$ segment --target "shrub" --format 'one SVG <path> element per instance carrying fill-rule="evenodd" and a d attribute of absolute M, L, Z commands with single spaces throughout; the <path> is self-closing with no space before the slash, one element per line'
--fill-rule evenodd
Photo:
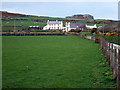
<path fill-rule="evenodd" d="M 93 28 L 91 31 L 91 33 L 95 33 L 97 30 L 97 28 Z"/>
<path fill-rule="evenodd" d="M 83 30 L 81 30 L 78 28 L 76 29 L 71 29 L 70 32 L 75 32 L 79 33 Z"/>

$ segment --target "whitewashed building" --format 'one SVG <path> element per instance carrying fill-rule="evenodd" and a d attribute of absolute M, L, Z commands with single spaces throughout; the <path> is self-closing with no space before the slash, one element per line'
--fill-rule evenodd
<path fill-rule="evenodd" d="M 63 22 L 61 21 L 55 20 L 57 21 L 49 21 L 48 19 L 47 24 L 47 25 L 43 27 L 43 30 L 52 30 L 50 29 L 56 30 L 54 29 L 58 30 L 62 30 L 63 28 Z"/>
<path fill-rule="evenodd" d="M 97 25 L 95 23 L 93 26 L 89 25 L 86 24 L 86 28 L 89 29 L 97 28 Z"/>
<path fill-rule="evenodd" d="M 78 29 L 83 30 L 85 27 L 85 25 L 83 24 L 74 23 L 66 22 L 66 27 L 65 28 L 66 32 L 67 32 L 73 29 Z"/>
<path fill-rule="evenodd" d="M 67 32 L 73 29 L 78 29 L 83 30 L 87 28 L 88 29 L 98 28 L 97 27 L 97 25 L 96 24 L 92 26 L 90 26 L 86 24 L 87 25 L 75 23 L 67 22 L 66 23 L 65 27 L 63 27 L 63 21 L 56 20 L 54 21 L 49 21 L 48 19 L 47 24 L 47 25 L 43 27 L 43 30 L 62 30 L 66 32 Z"/>

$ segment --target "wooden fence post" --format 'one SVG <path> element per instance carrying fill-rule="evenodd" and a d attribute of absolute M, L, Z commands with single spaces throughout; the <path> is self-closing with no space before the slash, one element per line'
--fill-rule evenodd
<path fill-rule="evenodd" d="M 114 54 L 114 58 L 113 67 L 113 79 L 116 79 L 117 77 L 117 53 L 116 46 L 113 52 Z"/>
<path fill-rule="evenodd" d="M 112 72 L 113 70 L 113 59 L 114 61 L 113 52 L 113 44 L 111 44 L 110 57 L 110 66 Z"/>
<path fill-rule="evenodd" d="M 108 62 L 110 66 L 110 43 L 108 43 Z"/>
<path fill-rule="evenodd" d="M 112 45 L 111 43 L 110 46 L 110 67 L 111 69 L 111 65 L 112 53 L 112 47 L 111 49 Z"/>
<path fill-rule="evenodd" d="M 102 37 L 101 39 L 101 43 L 100 41 L 101 47 L 102 50 Z"/>
<path fill-rule="evenodd" d="M 108 41 L 107 52 L 107 59 L 109 63 L 109 43 Z"/>
<path fill-rule="evenodd" d="M 106 43 L 105 54 L 108 62 L 108 42 L 106 40 Z"/>
<path fill-rule="evenodd" d="M 117 80 L 118 86 L 118 90 L 120 90 L 120 49 L 118 49 L 118 76 Z"/>

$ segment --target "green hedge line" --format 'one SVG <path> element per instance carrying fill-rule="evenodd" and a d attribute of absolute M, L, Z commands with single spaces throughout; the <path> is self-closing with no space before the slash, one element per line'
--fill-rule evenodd
<path fill-rule="evenodd" d="M 66 35 L 63 33 L 15 33 L 17 34 L 13 33 L 15 34 L 5 33 L 0 35 L 5 36 L 35 36 L 48 35 Z"/>

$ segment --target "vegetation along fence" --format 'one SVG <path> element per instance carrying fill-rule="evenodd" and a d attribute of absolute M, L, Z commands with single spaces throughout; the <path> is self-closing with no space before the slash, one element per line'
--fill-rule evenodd
<path fill-rule="evenodd" d="M 106 57 L 108 62 L 110 65 L 110 67 L 113 73 L 113 77 L 116 81 L 117 79 L 117 85 L 118 83 L 117 87 L 118 85 L 118 89 L 120 89 L 120 46 L 112 43 L 110 43 L 104 39 L 102 37 L 100 40 L 100 44 L 103 51 Z"/>
<path fill-rule="evenodd" d="M 118 90 L 120 90 L 120 45 L 114 44 L 107 41 L 103 38 L 102 37 L 98 37 L 97 40 L 97 42 L 95 38 L 95 37 L 84 35 L 86 34 L 78 34 L 80 35 L 76 35 L 82 37 L 86 39 L 95 40 L 95 42 L 100 43 L 101 47 L 101 48 L 103 51 L 105 55 L 110 66 L 110 68 L 113 73 L 113 79 L 117 81 L 117 86 Z"/>
<path fill-rule="evenodd" d="M 86 39 L 95 40 L 95 42 L 100 43 L 101 47 L 101 48 L 103 51 L 105 55 L 110 66 L 110 68 L 113 73 L 113 80 L 114 78 L 117 82 L 117 86 L 118 90 L 120 90 L 120 46 L 116 44 L 111 43 L 105 40 L 104 38 L 100 37 L 97 38 L 97 42 L 95 38 L 95 37 L 84 35 L 81 34 L 80 36 L 86 38 Z"/>

